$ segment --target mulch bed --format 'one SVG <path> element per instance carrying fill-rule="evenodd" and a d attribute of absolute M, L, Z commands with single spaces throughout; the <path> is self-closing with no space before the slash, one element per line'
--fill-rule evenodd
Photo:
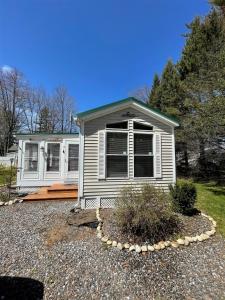
<path fill-rule="evenodd" d="M 111 240 L 119 241 L 123 243 L 140 244 L 150 243 L 151 244 L 159 242 L 161 240 L 155 240 L 150 237 L 146 240 L 144 240 L 139 236 L 133 235 L 129 235 L 122 232 L 121 231 L 116 224 L 115 220 L 113 216 L 113 209 L 105 209 L 101 210 L 100 214 L 103 219 L 103 231 L 104 235 L 109 236 Z M 195 236 L 200 234 L 206 231 L 211 229 L 211 224 L 209 220 L 199 214 L 192 216 L 186 216 L 179 214 L 177 214 L 180 221 L 179 232 L 173 235 L 167 236 L 167 239 L 170 240 L 177 239 L 178 237 L 191 236 Z"/>

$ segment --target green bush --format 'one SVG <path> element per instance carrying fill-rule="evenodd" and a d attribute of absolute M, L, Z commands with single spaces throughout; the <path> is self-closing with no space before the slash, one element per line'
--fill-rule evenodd
<path fill-rule="evenodd" d="M 174 211 L 187 215 L 191 214 L 193 212 L 195 203 L 197 198 L 197 191 L 195 185 L 191 182 L 182 180 L 178 182 L 175 186 L 170 185 L 170 192 L 172 200 L 173 206 Z"/>
<path fill-rule="evenodd" d="M 116 202 L 115 211 L 115 220 L 117 225 L 121 230 L 124 233 L 140 236 L 144 239 L 148 239 L 153 242 L 155 242 L 166 238 L 170 235 L 179 230 L 179 221 L 176 215 L 173 213 L 169 195 L 158 189 L 148 184 L 144 184 L 139 190 L 136 187 L 131 185 L 123 188 Z"/>
<path fill-rule="evenodd" d="M 13 183 L 16 179 L 16 169 L 17 171 L 16 167 L 12 166 L 12 170 L 10 167 L 6 167 L 6 166 L 0 164 L 0 185 L 8 185 L 10 181 L 10 177 Z"/>
<path fill-rule="evenodd" d="M 0 201 L 3 202 L 8 202 L 10 199 L 9 193 L 4 192 L 0 192 Z"/>

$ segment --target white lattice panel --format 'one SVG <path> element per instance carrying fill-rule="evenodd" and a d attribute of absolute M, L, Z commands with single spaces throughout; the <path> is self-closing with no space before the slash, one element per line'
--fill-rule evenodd
<path fill-rule="evenodd" d="M 88 209 L 93 209 L 99 207 L 98 203 L 96 202 L 98 202 L 96 198 L 85 198 L 85 208 Z"/>
<path fill-rule="evenodd" d="M 37 191 L 40 187 L 29 187 L 31 186 L 27 187 L 26 186 L 18 188 L 17 187 L 17 192 L 20 193 L 32 193 Z"/>
<path fill-rule="evenodd" d="M 102 197 L 100 200 L 100 207 L 105 208 L 111 208 L 115 206 L 115 198 L 109 197 Z"/>

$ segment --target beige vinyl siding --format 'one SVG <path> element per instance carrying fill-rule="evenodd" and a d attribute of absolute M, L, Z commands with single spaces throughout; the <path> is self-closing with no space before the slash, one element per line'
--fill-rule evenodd
<path fill-rule="evenodd" d="M 168 189 L 168 184 L 173 183 L 173 149 L 172 130 L 171 126 L 165 124 L 154 118 L 144 114 L 135 109 L 128 108 L 130 109 L 124 109 L 90 121 L 87 121 L 84 125 L 84 168 L 83 191 L 83 197 L 108 196 L 113 196 L 117 195 L 121 188 L 126 185 L 131 184 L 139 185 L 145 182 L 150 182 L 166 189 Z M 118 179 L 114 178 L 98 179 L 98 130 L 105 130 L 106 123 L 113 123 L 123 121 L 128 120 L 128 134 L 129 138 L 128 147 L 128 165 L 129 179 Z M 162 178 L 156 179 L 155 178 L 149 179 L 139 179 L 133 178 L 133 168 L 134 164 L 133 151 L 133 120 L 143 123 L 147 122 L 154 126 L 153 132 L 161 134 L 162 169 Z M 122 115 L 128 111 L 136 116 L 132 120 Z"/>

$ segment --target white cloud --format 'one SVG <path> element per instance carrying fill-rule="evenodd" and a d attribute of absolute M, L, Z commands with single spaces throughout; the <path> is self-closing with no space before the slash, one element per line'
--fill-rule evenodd
<path fill-rule="evenodd" d="M 7 65 L 5 65 L 1 67 L 2 72 L 5 73 L 12 72 L 13 70 L 13 68 Z"/>

